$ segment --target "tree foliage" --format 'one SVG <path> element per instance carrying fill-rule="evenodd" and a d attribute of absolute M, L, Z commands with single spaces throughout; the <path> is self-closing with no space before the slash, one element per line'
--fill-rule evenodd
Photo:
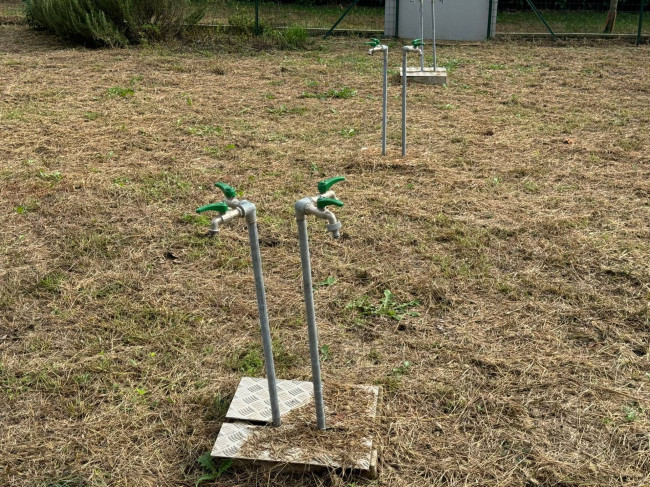
<path fill-rule="evenodd" d="M 47 30 L 63 37 L 92 46 L 122 46 L 132 43 L 138 43 L 145 39 L 159 40 L 177 36 L 185 27 L 196 24 L 203 16 L 205 8 L 191 0 L 25 0 L 26 18 L 32 27 Z"/>

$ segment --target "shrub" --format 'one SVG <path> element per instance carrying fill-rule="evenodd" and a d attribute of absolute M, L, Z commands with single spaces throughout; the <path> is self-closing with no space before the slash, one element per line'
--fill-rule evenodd
<path fill-rule="evenodd" d="M 132 43 L 138 43 L 145 39 L 158 40 L 166 39 L 177 35 L 186 27 L 197 23 L 203 17 L 204 7 L 191 0 L 25 0 L 25 10 L 28 23 L 33 27 L 47 30 L 62 37 L 93 46 L 122 46 Z"/>

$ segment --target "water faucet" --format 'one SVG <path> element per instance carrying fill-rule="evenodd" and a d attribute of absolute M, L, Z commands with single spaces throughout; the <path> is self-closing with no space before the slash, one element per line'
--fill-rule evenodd
<path fill-rule="evenodd" d="M 333 238 L 338 239 L 340 235 L 341 222 L 337 220 L 335 214 L 326 207 L 331 205 L 341 207 L 345 204 L 336 198 L 336 195 L 330 187 L 338 182 L 346 180 L 340 176 L 327 179 L 318 183 L 318 187 L 319 195 L 302 198 L 295 203 L 295 207 L 296 217 L 298 221 L 304 221 L 306 215 L 313 215 L 328 222 L 326 228 L 331 234 Z"/>

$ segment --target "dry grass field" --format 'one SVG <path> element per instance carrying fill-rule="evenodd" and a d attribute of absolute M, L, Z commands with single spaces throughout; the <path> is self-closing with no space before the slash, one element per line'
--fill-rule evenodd
<path fill-rule="evenodd" d="M 336 212 L 344 224 L 340 241 L 331 240 L 320 222 L 310 220 L 314 281 L 321 342 L 329 348 L 323 368 L 325 383 L 383 384 L 383 416 L 377 432 L 381 473 L 377 482 L 337 474 L 292 476 L 281 469 L 228 469 L 212 486 L 641 486 L 650 484 L 650 47 L 611 42 L 555 44 L 515 43 L 445 44 L 439 47 L 440 61 L 450 69 L 447 87 L 409 86 L 409 154 L 399 158 L 399 85 L 394 78 L 389 90 L 389 155 L 380 156 L 380 57 L 369 57 L 361 39 L 316 40 L 304 51 L 237 52 L 233 49 L 150 47 L 92 51 L 65 44 L 20 25 L 0 25 L 0 486 L 192 486 L 205 471 L 196 458 L 210 450 L 240 376 L 263 374 L 256 305 L 245 228 L 241 221 L 224 229 L 218 239 L 206 238 L 208 218 L 194 214 L 195 207 L 221 199 L 212 183 L 226 181 L 258 206 L 261 243 L 278 376 L 309 380 L 310 373 L 293 202 L 315 191 L 318 179 L 341 174 L 348 178 L 335 189 L 346 206 Z M 401 55 L 394 44 L 389 57 L 394 73 Z"/>

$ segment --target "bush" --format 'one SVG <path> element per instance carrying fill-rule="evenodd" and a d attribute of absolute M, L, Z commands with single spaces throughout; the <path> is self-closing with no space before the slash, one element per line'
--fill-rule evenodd
<path fill-rule="evenodd" d="M 145 39 L 160 40 L 176 36 L 188 26 L 195 25 L 203 17 L 204 7 L 191 0 L 26 0 L 25 7 L 27 21 L 32 27 L 44 29 L 62 37 L 93 46 L 122 46 L 132 43 L 138 43 Z"/>

